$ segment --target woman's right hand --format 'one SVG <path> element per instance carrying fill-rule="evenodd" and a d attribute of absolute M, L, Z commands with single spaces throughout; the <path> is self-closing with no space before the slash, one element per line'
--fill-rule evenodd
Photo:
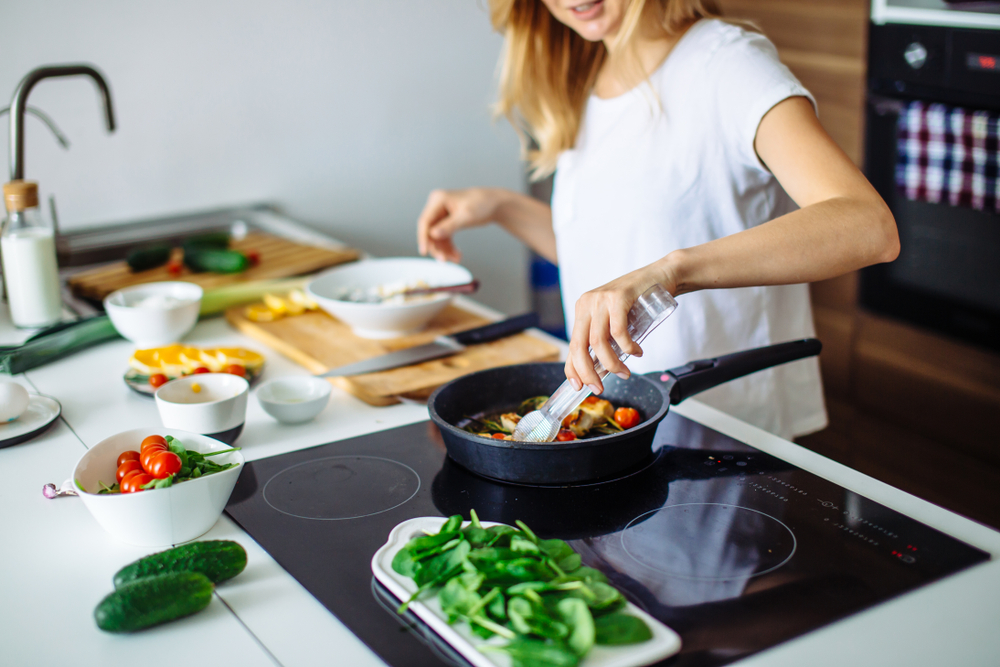
<path fill-rule="evenodd" d="M 445 261 L 458 262 L 462 254 L 453 243 L 452 237 L 458 230 L 483 225 L 493 221 L 497 221 L 499 209 L 505 199 L 505 190 L 494 188 L 477 188 L 456 190 L 434 190 L 430 194 L 418 221 L 418 248 L 421 255 L 430 255 L 436 259 Z"/>

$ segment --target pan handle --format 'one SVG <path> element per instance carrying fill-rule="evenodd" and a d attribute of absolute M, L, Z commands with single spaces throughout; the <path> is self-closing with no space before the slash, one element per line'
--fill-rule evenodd
<path fill-rule="evenodd" d="M 689 397 L 729 381 L 762 370 L 793 361 L 818 355 L 822 348 L 820 340 L 809 338 L 739 352 L 708 359 L 698 360 L 669 370 L 662 374 L 659 379 L 669 384 L 670 404 L 677 404 Z"/>

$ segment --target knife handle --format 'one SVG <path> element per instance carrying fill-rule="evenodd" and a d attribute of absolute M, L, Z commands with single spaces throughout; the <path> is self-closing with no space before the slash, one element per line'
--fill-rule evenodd
<path fill-rule="evenodd" d="M 537 326 L 539 319 L 537 313 L 532 312 L 510 318 L 481 327 L 450 334 L 450 338 L 463 345 L 469 345 L 487 342 L 523 331 L 525 329 Z"/>

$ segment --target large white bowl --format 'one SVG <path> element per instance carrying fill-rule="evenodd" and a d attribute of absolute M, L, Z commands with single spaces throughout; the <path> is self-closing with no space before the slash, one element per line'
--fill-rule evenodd
<path fill-rule="evenodd" d="M 203 291 L 200 286 L 182 281 L 165 281 L 135 285 L 112 292 L 104 300 L 105 310 L 118 333 L 142 348 L 157 347 L 178 341 L 194 327 L 199 313 Z"/>
<path fill-rule="evenodd" d="M 189 541 L 207 532 L 218 520 L 232 492 L 244 464 L 244 457 L 237 451 L 212 457 L 217 464 L 236 463 L 236 467 L 196 479 L 181 482 L 166 488 L 146 490 L 129 494 L 98 494 L 99 480 L 110 486 L 115 480 L 117 457 L 126 450 L 139 450 L 141 441 L 149 435 L 170 435 L 179 440 L 186 449 L 203 453 L 230 448 L 225 443 L 202 435 L 178 430 L 156 427 L 134 429 L 111 436 L 91 448 L 78 462 L 73 473 L 79 495 L 87 508 L 101 526 L 116 538 L 133 545 L 160 547 Z"/>
<path fill-rule="evenodd" d="M 307 285 L 308 293 L 322 309 L 350 326 L 355 334 L 367 338 L 391 338 L 419 331 L 434 317 L 449 304 L 454 295 L 443 293 L 412 298 L 403 302 L 362 303 L 339 300 L 346 290 L 365 290 L 382 286 L 421 281 L 429 286 L 457 285 L 471 282 L 473 278 L 468 270 L 456 264 L 441 262 L 426 258 L 386 258 L 364 260 L 332 269 L 318 276 Z"/>

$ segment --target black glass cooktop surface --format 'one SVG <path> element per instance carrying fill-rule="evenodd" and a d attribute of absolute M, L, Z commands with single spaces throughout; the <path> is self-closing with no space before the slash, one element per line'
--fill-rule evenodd
<path fill-rule="evenodd" d="M 635 603 L 677 631 L 683 639 L 682 652 L 662 664 L 682 666 L 720 666 L 775 645 L 981 561 L 989 555 L 819 477 L 671 412 L 659 427 L 652 457 L 636 470 L 615 479 L 569 487 L 535 487 L 499 483 L 476 476 L 449 460 L 435 426 L 425 422 L 247 463 L 226 510 L 270 555 L 388 664 L 400 667 L 465 663 L 412 616 L 400 617 L 394 612 L 398 602 L 373 579 L 369 562 L 395 525 L 412 517 L 477 513 L 481 519 L 509 523 L 521 518 L 540 536 L 568 539 L 586 564 L 600 569 Z"/>

